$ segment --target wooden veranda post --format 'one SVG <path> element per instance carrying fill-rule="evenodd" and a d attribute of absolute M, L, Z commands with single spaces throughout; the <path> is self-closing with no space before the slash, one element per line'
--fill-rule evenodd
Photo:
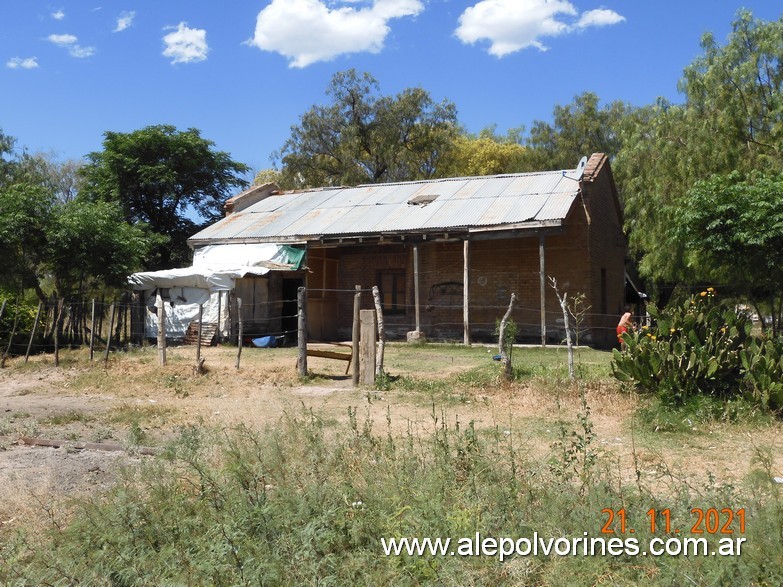
<path fill-rule="evenodd" d="M 470 290 L 469 286 L 470 280 L 470 242 L 466 239 L 463 245 L 463 258 L 464 262 L 463 273 L 463 316 L 464 338 L 464 343 L 467 347 L 471 344 L 470 331 L 470 315 L 469 308 Z"/>
<path fill-rule="evenodd" d="M 541 233 L 539 236 L 539 270 L 540 292 L 540 313 L 541 335 L 541 346 L 542 348 L 546 347 L 546 306 L 545 302 L 546 290 L 545 259 L 545 236 Z"/>
<path fill-rule="evenodd" d="M 414 245 L 413 248 L 414 281 L 414 296 L 415 318 L 415 329 L 418 333 L 421 331 L 420 316 L 420 302 L 419 279 L 419 262 L 418 245 Z"/>
<path fill-rule="evenodd" d="M 360 333 L 360 318 L 361 296 L 361 285 L 355 285 L 355 289 L 353 311 L 352 334 L 352 383 L 354 387 L 359 386 L 360 374 L 359 355 Z"/>
<path fill-rule="evenodd" d="M 298 315 L 298 345 L 297 370 L 299 377 L 305 377 L 307 374 L 307 326 L 306 300 L 306 287 L 299 287 L 297 293 Z"/>

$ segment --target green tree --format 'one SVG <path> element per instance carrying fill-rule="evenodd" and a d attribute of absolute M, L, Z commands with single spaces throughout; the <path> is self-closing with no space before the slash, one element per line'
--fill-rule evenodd
<path fill-rule="evenodd" d="M 448 155 L 439 167 L 437 177 L 478 176 L 528 171 L 527 148 L 522 144 L 521 129 L 513 129 L 505 136 L 498 136 L 493 126 L 483 130 L 477 136 L 473 135 L 463 134 L 456 137 Z"/>
<path fill-rule="evenodd" d="M 146 269 L 169 268 L 174 265 L 190 263 L 190 252 L 185 241 L 200 227 L 213 222 L 223 215 L 222 205 L 233 189 L 245 187 L 248 182 L 241 176 L 250 170 L 246 165 L 233 161 L 227 152 L 214 150 L 214 142 L 202 138 L 198 130 L 179 131 L 169 124 L 149 127 L 129 133 L 105 132 L 103 151 L 90 153 L 83 171 L 85 182 L 82 190 L 86 198 L 92 201 L 116 202 L 121 206 L 125 220 L 130 223 L 145 223 L 153 233 L 167 238 L 169 242 L 156 244 L 145 264 Z"/>
<path fill-rule="evenodd" d="M 126 285 L 128 276 L 141 266 L 145 256 L 156 242 L 156 237 L 147 233 L 143 225 L 132 225 L 124 221 L 121 207 L 115 202 L 89 202 L 78 198 L 58 207 L 52 217 L 47 230 L 44 265 L 47 273 L 52 277 L 58 297 L 85 296 L 103 287 L 122 287 Z"/>
<path fill-rule="evenodd" d="M 9 184 L 10 184 L 15 173 L 15 169 L 16 163 L 13 154 L 14 146 L 16 141 L 15 138 L 5 134 L 0 127 L 0 189 Z"/>
<path fill-rule="evenodd" d="M 41 300 L 46 298 L 41 284 L 43 279 L 42 268 L 45 258 L 48 229 L 54 212 L 54 197 L 43 186 L 25 182 L 15 182 L 10 185 L 0 187 L 0 284 L 12 291 L 19 293 L 28 288 L 34 289 Z"/>
<path fill-rule="evenodd" d="M 641 273 L 655 282 L 673 284 L 691 279 L 693 270 L 685 262 L 684 244 L 672 229 L 680 215 L 687 211 L 687 193 L 696 183 L 717 174 L 726 175 L 735 170 L 748 173 L 756 169 L 778 174 L 783 168 L 780 150 L 783 145 L 783 67 L 783 20 L 766 22 L 754 19 L 749 11 L 740 11 L 733 24 L 732 31 L 725 46 L 719 46 L 711 34 L 704 35 L 701 45 L 703 52 L 685 71 L 679 88 L 686 98 L 684 104 L 672 104 L 663 100 L 637 112 L 629 118 L 622 146 L 613 166 L 625 209 L 626 227 L 632 252 L 640 262 Z"/>
<path fill-rule="evenodd" d="M 623 139 L 623 131 L 627 118 L 635 110 L 624 102 L 616 101 L 601 108 L 597 94 L 586 92 L 575 97 L 572 103 L 564 106 L 556 105 L 553 110 L 553 122 L 535 121 L 531 129 L 527 144 L 529 148 L 528 165 L 530 169 L 567 169 L 575 167 L 581 158 L 595 152 L 601 152 L 613 157 L 621 150 Z"/>
<path fill-rule="evenodd" d="M 308 187 L 326 185 L 348 185 L 409 180 L 433 177 L 457 134 L 455 105 L 447 100 L 436 104 L 423 88 L 409 88 L 392 97 L 380 95 L 378 82 L 368 73 L 360 75 L 353 69 L 335 74 L 326 93 L 331 99 L 331 104 L 313 107 L 300 117 L 300 123 L 291 128 L 291 136 L 275 156 L 281 165 L 281 180 L 285 188 Z"/>
<path fill-rule="evenodd" d="M 83 180 L 81 170 L 84 165 L 84 160 L 70 160 L 60 161 L 50 154 L 37 153 L 31 155 L 24 153 L 19 161 L 20 172 L 25 174 L 39 182 L 48 190 L 54 194 L 56 200 L 63 203 L 69 202 L 75 199 L 80 191 Z"/>
<path fill-rule="evenodd" d="M 686 263 L 696 280 L 731 284 L 735 293 L 749 298 L 756 306 L 761 317 L 764 313 L 762 308 L 771 310 L 773 336 L 780 332 L 780 323 L 783 312 L 783 221 L 783 175 L 771 177 L 763 175 L 747 179 L 737 171 L 725 176 L 717 176 L 698 182 L 686 194 L 674 226 L 675 235 L 684 247 Z"/>

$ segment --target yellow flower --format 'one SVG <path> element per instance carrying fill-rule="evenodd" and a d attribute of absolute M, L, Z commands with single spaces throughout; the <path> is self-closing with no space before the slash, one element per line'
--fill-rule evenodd
<path fill-rule="evenodd" d="M 714 292 L 714 288 L 710 287 L 706 289 L 708 290 L 707 291 L 711 293 Z"/>
<path fill-rule="evenodd" d="M 676 329 L 674 328 L 670 328 L 670 334 L 672 334 L 676 332 Z"/>
<path fill-rule="evenodd" d="M 655 335 L 651 335 L 651 340 L 655 341 L 657 337 Z"/>
<path fill-rule="evenodd" d="M 703 297 L 705 297 L 707 295 L 707 291 L 702 291 L 701 293 L 700 291 L 700 296 Z"/>

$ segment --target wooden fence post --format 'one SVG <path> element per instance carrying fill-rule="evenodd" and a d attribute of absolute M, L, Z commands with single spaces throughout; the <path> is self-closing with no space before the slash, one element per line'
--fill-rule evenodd
<path fill-rule="evenodd" d="M 91 304 L 91 324 L 90 328 L 89 349 L 89 358 L 92 362 L 94 358 L 94 340 L 95 336 L 96 314 L 96 303 L 93 297 Z"/>
<path fill-rule="evenodd" d="M 199 304 L 198 321 L 198 333 L 196 349 L 196 365 L 195 369 L 197 374 L 204 374 L 204 366 L 201 357 L 201 344 L 203 324 L 203 304 Z"/>
<path fill-rule="evenodd" d="M 240 361 L 243 343 L 243 332 L 242 309 L 242 299 L 237 296 L 236 300 L 238 323 L 238 333 L 237 348 L 236 369 L 238 370 L 240 367 Z"/>
<path fill-rule="evenodd" d="M 297 368 L 297 372 L 300 377 L 306 377 L 308 371 L 307 362 L 307 323 L 306 300 L 306 287 L 299 287 L 297 295 L 298 315 L 298 345 Z"/>
<path fill-rule="evenodd" d="M 509 351 L 507 353 L 506 336 L 506 326 L 511 315 L 516 298 L 516 294 L 512 292 L 508 308 L 501 321 L 499 327 L 499 352 L 504 369 L 504 376 L 506 380 L 511 381 L 513 377 L 512 355 L 514 340 L 511 340 L 508 346 Z"/>
<path fill-rule="evenodd" d="M 375 381 L 376 351 L 376 331 L 375 310 L 361 310 L 360 313 L 360 382 L 365 385 L 373 385 Z"/>
<path fill-rule="evenodd" d="M 160 365 L 165 366 L 167 362 L 166 359 L 166 351 L 165 312 L 164 301 L 160 293 L 158 291 L 156 298 L 156 302 L 158 322 L 158 327 L 157 342 Z"/>
<path fill-rule="evenodd" d="M 385 331 L 382 307 L 379 290 L 378 286 L 373 286 L 372 290 L 375 304 L 377 320 L 378 346 L 375 367 L 375 376 L 379 377 L 383 376 L 384 372 L 383 364 L 384 360 L 385 342 Z"/>
<path fill-rule="evenodd" d="M 106 346 L 104 360 L 104 365 L 106 365 L 108 361 L 109 353 L 111 348 L 112 334 L 114 322 L 115 314 L 115 303 L 112 302 L 110 312 L 110 320 L 108 333 Z"/>
<path fill-rule="evenodd" d="M 25 364 L 28 362 L 31 351 L 32 346 L 39 322 L 43 307 L 43 302 L 39 302 L 38 307 L 31 335 L 29 341 L 24 360 Z"/>
<path fill-rule="evenodd" d="M 354 387 L 359 386 L 360 375 L 359 356 L 360 334 L 360 317 L 361 295 L 361 285 L 355 285 L 354 303 L 353 310 L 352 335 L 352 382 Z"/>
<path fill-rule="evenodd" d="M 55 367 L 59 367 L 59 342 L 60 320 L 64 303 L 64 298 L 62 298 L 58 301 L 56 313 L 54 320 L 53 333 L 54 331 L 54 345 L 55 363 Z"/>
<path fill-rule="evenodd" d="M 11 349 L 18 324 L 19 318 L 19 303 L 17 302 L 14 321 L 11 333 L 10 334 L 8 345 L 0 361 L 0 368 L 4 368 L 6 360 Z"/>

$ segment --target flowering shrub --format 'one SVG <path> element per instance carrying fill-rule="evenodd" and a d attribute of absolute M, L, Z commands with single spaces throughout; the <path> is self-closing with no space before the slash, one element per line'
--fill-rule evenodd
<path fill-rule="evenodd" d="M 718 302 L 712 287 L 682 303 L 660 310 L 652 306 L 648 309 L 656 325 L 624 334 L 625 351 L 613 350 L 612 369 L 615 377 L 624 382 L 634 383 L 640 390 L 659 393 L 676 404 L 683 404 L 693 395 L 704 394 L 725 399 L 745 394 L 749 395 L 765 405 L 783 406 L 783 343 L 771 341 L 760 342 L 750 336 L 752 324 L 748 316 Z"/>

